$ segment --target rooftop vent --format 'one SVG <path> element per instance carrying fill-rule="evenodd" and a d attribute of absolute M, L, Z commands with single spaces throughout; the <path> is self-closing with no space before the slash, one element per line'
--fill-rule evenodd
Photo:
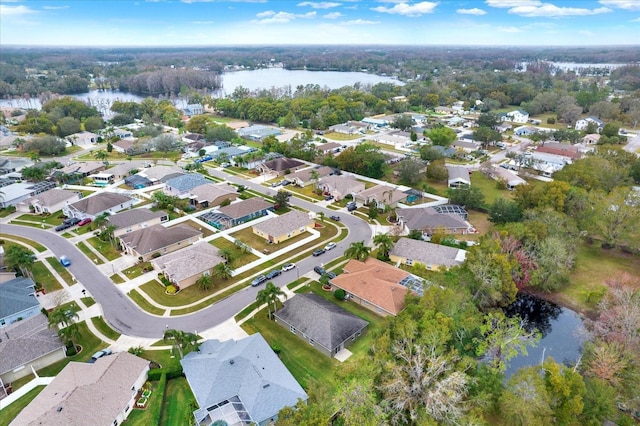
<path fill-rule="evenodd" d="M 63 408 L 60 406 L 56 408 L 57 413 L 58 412 L 61 412 Z"/>
<path fill-rule="evenodd" d="M 234 364 L 234 360 L 232 359 L 228 362 L 232 365 Z"/>

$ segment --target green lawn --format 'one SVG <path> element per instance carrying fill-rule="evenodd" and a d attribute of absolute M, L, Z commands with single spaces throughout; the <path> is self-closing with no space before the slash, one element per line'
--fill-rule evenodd
<path fill-rule="evenodd" d="M 225 249 L 231 251 L 233 257 L 233 261 L 232 263 L 235 268 L 241 267 L 258 259 L 258 256 L 250 252 L 245 252 L 233 243 L 225 238 L 220 237 L 212 240 L 208 243 L 219 249 Z"/>
<path fill-rule="evenodd" d="M 244 229 L 230 234 L 230 236 L 237 239 L 259 251 L 265 253 L 271 253 L 282 249 L 288 247 L 288 246 L 311 236 L 311 234 L 307 232 L 298 235 L 277 244 L 269 244 L 267 240 L 253 233 L 252 228 L 246 228 Z"/>
<path fill-rule="evenodd" d="M 53 257 L 47 257 L 46 260 L 53 268 L 63 279 L 67 285 L 71 286 L 77 283 L 73 279 L 70 273 L 59 261 L 59 260 Z"/>
<path fill-rule="evenodd" d="M 35 282 L 39 284 L 44 288 L 47 293 L 62 289 L 62 286 L 41 261 L 38 261 L 33 264 L 32 274 Z"/>
<path fill-rule="evenodd" d="M 128 295 L 140 308 L 147 312 L 151 314 L 158 315 L 162 315 L 165 311 L 164 309 L 158 308 L 148 302 L 136 289 L 129 291 Z"/>
<path fill-rule="evenodd" d="M 155 381 L 153 382 L 148 382 L 151 384 L 151 388 L 152 393 L 145 409 L 139 409 L 135 407 L 133 408 L 123 425 L 128 426 L 147 426 L 153 423 L 153 412 L 160 412 L 164 395 L 159 393 L 158 388 L 159 381 Z"/>
<path fill-rule="evenodd" d="M 104 320 L 102 317 L 94 317 L 90 319 L 94 326 L 105 336 L 115 341 L 121 336 L 121 334 L 112 329 Z"/>
<path fill-rule="evenodd" d="M 498 189 L 496 185 L 497 181 L 489 178 L 479 172 L 473 172 L 471 175 L 471 185 L 479 188 L 485 197 L 485 205 L 491 205 L 497 198 L 513 199 L 513 192 L 506 189 Z"/>
<path fill-rule="evenodd" d="M 193 221 L 189 220 L 182 222 L 179 224 L 181 225 L 185 224 L 203 233 L 203 238 L 214 234 L 214 232 L 207 228 Z"/>
<path fill-rule="evenodd" d="M 165 425 L 182 425 L 186 424 L 193 419 L 193 410 L 197 407 L 197 403 L 188 383 L 185 377 L 179 377 L 179 378 L 168 380 L 166 386 L 160 424 Z"/>
<path fill-rule="evenodd" d="M 23 396 L 5 408 L 0 411 L 0 426 L 8 426 L 11 421 L 47 386 L 38 386 L 33 389 Z"/>
<path fill-rule="evenodd" d="M 112 261 L 120 257 L 121 253 L 117 251 L 110 241 L 105 242 L 101 241 L 98 237 L 94 237 L 87 240 L 88 243 L 105 257 L 107 260 Z"/>
<path fill-rule="evenodd" d="M 46 215 L 28 214 L 24 214 L 16 218 L 16 220 L 32 221 L 34 222 L 45 223 L 52 226 L 56 226 L 61 224 L 64 220 L 64 216 L 62 215 L 61 210 L 52 214 Z"/>
<path fill-rule="evenodd" d="M 80 299 L 85 305 L 87 308 L 95 304 L 96 303 L 94 299 L 91 297 L 84 297 Z"/>
<path fill-rule="evenodd" d="M 150 262 L 143 262 L 132 266 L 120 272 L 129 279 L 133 279 L 142 275 L 147 272 L 154 270 Z M 116 274 L 121 281 L 122 283 L 122 278 L 121 278 Z"/>
<path fill-rule="evenodd" d="M 295 195 L 301 195 L 307 197 L 311 199 L 310 201 L 319 200 L 324 200 L 324 197 L 314 193 L 314 183 L 305 187 L 299 187 L 292 185 L 285 187 L 285 190 L 292 192 Z M 276 179 L 277 181 L 281 179 Z"/>
<path fill-rule="evenodd" d="M 331 132 L 323 134 L 325 138 L 334 140 L 339 141 L 346 141 L 359 139 L 363 137 L 363 135 L 359 134 L 350 134 L 352 135 L 336 132 Z"/>
<path fill-rule="evenodd" d="M 120 284 L 125 282 L 125 280 L 119 275 L 121 274 L 114 274 L 109 277 L 112 282 L 116 284 Z"/>
<path fill-rule="evenodd" d="M 93 251 L 85 244 L 87 243 L 80 241 L 82 242 L 78 242 L 76 246 L 82 251 L 84 255 L 91 260 L 97 265 L 104 264 L 104 262 L 101 258 L 97 257 Z"/>
<path fill-rule="evenodd" d="M 198 301 L 209 294 L 216 291 L 220 290 L 222 286 L 218 287 L 217 282 L 214 288 L 206 292 L 202 291 L 195 285 L 186 288 L 174 295 L 169 295 L 165 293 L 165 287 L 158 280 L 151 280 L 138 288 L 143 291 L 155 301 L 160 304 L 170 307 L 180 307 Z"/>

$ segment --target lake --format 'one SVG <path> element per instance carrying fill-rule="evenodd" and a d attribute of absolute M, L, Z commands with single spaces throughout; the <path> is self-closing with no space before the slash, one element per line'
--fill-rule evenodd
<path fill-rule="evenodd" d="M 535 347 L 528 347 L 528 355 L 521 355 L 511 359 L 505 375 L 509 377 L 520 368 L 528 366 L 540 365 L 542 358 L 553 357 L 556 362 L 574 364 L 580 357 L 582 345 L 586 339 L 586 335 L 583 321 L 577 313 L 569 309 L 533 296 L 519 293 L 515 302 L 504 310 L 509 317 L 517 314 L 527 322 L 527 327 L 537 328 L 543 336 Z"/>
<path fill-rule="evenodd" d="M 394 78 L 359 72 L 312 71 L 298 70 L 288 70 L 281 68 L 264 69 L 228 72 L 223 74 L 223 87 L 211 94 L 215 96 L 225 96 L 234 92 L 237 87 L 241 86 L 251 91 L 274 88 L 280 89 L 285 88 L 290 89 L 293 93 L 298 85 L 316 84 L 320 86 L 334 89 L 358 83 L 365 85 L 374 85 L 378 83 L 392 83 L 398 85 L 404 85 L 404 83 Z M 115 101 L 131 101 L 140 102 L 144 97 L 127 92 L 113 91 L 103 91 L 93 90 L 85 93 L 70 95 L 74 98 L 82 100 L 95 107 L 108 119 L 112 114 L 110 110 L 111 104 Z M 28 109 L 40 109 L 41 105 L 37 97 L 29 99 L 0 99 L 0 107 L 12 107 Z M 178 98 L 173 101 L 180 108 L 185 107 L 185 99 Z"/>

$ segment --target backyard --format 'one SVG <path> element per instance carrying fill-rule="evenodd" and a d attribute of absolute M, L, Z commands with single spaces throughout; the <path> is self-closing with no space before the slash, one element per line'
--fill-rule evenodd
<path fill-rule="evenodd" d="M 264 253 L 271 253 L 282 249 L 311 236 L 313 234 L 306 232 L 300 234 L 278 244 L 269 244 L 266 239 L 253 233 L 252 227 L 249 227 L 229 235 L 232 237 L 238 239 L 244 243 L 257 250 Z"/>
<path fill-rule="evenodd" d="M 8 426 L 11 421 L 46 387 L 44 386 L 37 386 L 19 399 L 0 411 L 0 426 Z"/>
<path fill-rule="evenodd" d="M 220 237 L 212 240 L 208 243 L 221 250 L 229 250 L 233 256 L 232 266 L 236 268 L 243 266 L 252 262 L 258 259 L 258 256 L 250 252 L 246 252 L 240 248 L 235 244 L 227 239 L 222 237 Z"/>

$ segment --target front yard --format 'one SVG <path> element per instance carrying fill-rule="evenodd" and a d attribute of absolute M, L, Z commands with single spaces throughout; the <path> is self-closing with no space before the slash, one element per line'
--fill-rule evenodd
<path fill-rule="evenodd" d="M 278 244 L 269 244 L 267 240 L 253 233 L 253 231 L 251 227 L 230 234 L 230 236 L 239 240 L 257 250 L 264 253 L 272 253 L 287 247 L 299 241 L 311 236 L 311 234 L 307 232 L 300 234 Z"/>
<path fill-rule="evenodd" d="M 86 240 L 86 241 L 106 258 L 110 261 L 112 261 L 120 257 L 121 253 L 115 248 L 115 244 L 108 241 L 104 242 L 97 237 L 93 237 Z"/>
<path fill-rule="evenodd" d="M 34 282 L 42 286 L 44 290 L 48 293 L 58 290 L 62 290 L 62 286 L 41 261 L 36 261 L 33 265 L 32 273 Z"/>

